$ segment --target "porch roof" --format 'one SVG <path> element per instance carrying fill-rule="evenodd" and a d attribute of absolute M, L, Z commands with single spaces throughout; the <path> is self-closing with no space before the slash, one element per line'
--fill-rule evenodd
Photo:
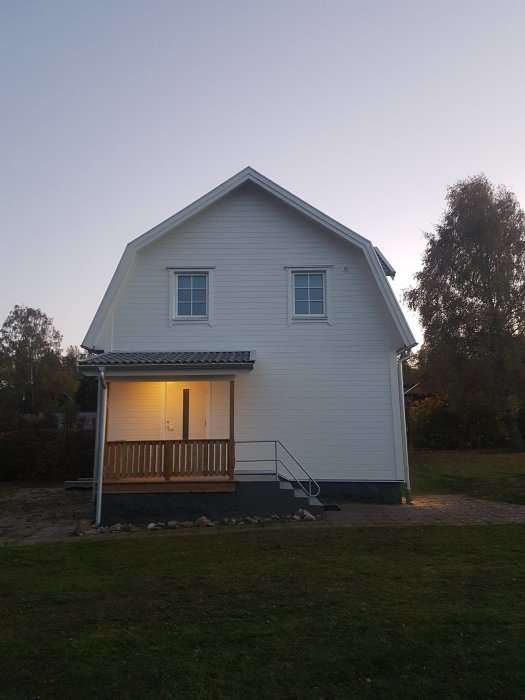
<path fill-rule="evenodd" d="M 86 358 L 78 362 L 80 369 L 95 367 L 120 368 L 142 368 L 147 367 L 193 369 L 252 369 L 255 361 L 255 353 L 251 351 L 230 350 L 232 351 L 178 351 L 156 352 L 106 352 Z"/>

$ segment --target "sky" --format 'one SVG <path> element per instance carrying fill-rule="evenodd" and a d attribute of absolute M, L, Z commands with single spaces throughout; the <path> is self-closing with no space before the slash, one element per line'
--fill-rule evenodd
<path fill-rule="evenodd" d="M 443 213 L 447 188 L 458 180 L 483 172 L 495 184 L 505 184 L 525 207 L 525 1 L 513 0 L 0 0 L 0 323 L 16 304 L 43 309 L 64 336 L 64 346 L 80 345 L 127 242 L 145 232 L 248 165 L 373 242 L 398 271 L 393 286 L 398 299 L 421 265 L 425 231 L 432 231 Z M 404 309 L 418 340 L 423 338 L 416 316 Z"/>

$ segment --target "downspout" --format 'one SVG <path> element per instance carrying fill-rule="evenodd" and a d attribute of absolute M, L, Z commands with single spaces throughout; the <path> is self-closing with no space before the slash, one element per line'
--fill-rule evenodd
<path fill-rule="evenodd" d="M 104 377 L 104 370 L 98 367 L 99 383 L 99 406 L 98 435 L 96 461 L 96 474 L 97 478 L 96 483 L 95 514 L 95 527 L 99 527 L 101 521 L 102 499 L 103 471 L 106 424 L 107 400 L 108 387 Z"/>
<path fill-rule="evenodd" d="M 399 403 L 400 407 L 401 427 L 401 435 L 404 471 L 405 493 L 405 501 L 407 505 L 413 502 L 412 498 L 408 454 L 407 434 L 404 395 L 403 378 L 403 364 L 409 357 L 411 353 L 410 349 L 405 348 L 398 352 L 397 362 L 398 366 Z"/>
<path fill-rule="evenodd" d="M 100 408 L 102 401 L 102 385 L 100 381 L 97 382 L 97 411 L 95 431 L 95 443 L 93 467 L 92 492 L 91 500 L 94 504 L 96 500 L 97 486 L 98 464 L 98 459 L 100 435 Z"/>

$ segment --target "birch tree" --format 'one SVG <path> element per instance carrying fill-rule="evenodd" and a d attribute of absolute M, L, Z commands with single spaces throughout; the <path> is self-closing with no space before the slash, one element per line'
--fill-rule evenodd
<path fill-rule="evenodd" d="M 424 332 L 424 341 L 421 358 L 425 373 L 446 395 L 452 407 L 460 409 L 472 404 L 494 408 L 506 430 L 509 442 L 514 448 L 524 450 L 524 436 L 520 429 L 519 416 L 525 405 L 525 215 L 514 194 L 503 187 L 494 187 L 483 174 L 459 181 L 448 189 L 445 211 L 434 231 L 426 234 L 427 244 L 423 257 L 421 270 L 415 276 L 416 284 L 405 292 L 405 299 L 411 309 L 419 313 Z"/>

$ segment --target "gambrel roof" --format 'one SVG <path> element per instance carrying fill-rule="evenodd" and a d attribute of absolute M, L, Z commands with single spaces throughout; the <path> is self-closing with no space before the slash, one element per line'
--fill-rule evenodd
<path fill-rule="evenodd" d="M 89 350 L 96 349 L 97 336 L 105 320 L 110 314 L 119 293 L 133 265 L 137 252 L 171 232 L 179 226 L 246 183 L 252 183 L 264 191 L 337 236 L 360 249 L 363 253 L 395 325 L 399 332 L 403 341 L 403 347 L 409 348 L 417 344 L 386 277 L 395 275 L 394 269 L 378 249 L 374 247 L 370 241 L 326 215 L 267 178 L 252 168 L 247 167 L 182 210 L 129 243 L 126 248 L 83 342 L 82 347 Z"/>

